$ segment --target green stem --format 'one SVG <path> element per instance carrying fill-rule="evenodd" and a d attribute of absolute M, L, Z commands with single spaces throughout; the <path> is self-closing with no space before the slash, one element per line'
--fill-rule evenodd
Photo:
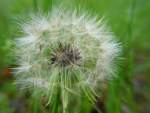
<path fill-rule="evenodd" d="M 39 100 L 36 96 L 34 99 L 34 109 L 33 113 L 38 113 L 39 107 Z"/>
<path fill-rule="evenodd" d="M 58 113 L 58 109 L 59 99 L 59 95 L 57 94 L 58 95 L 54 98 L 56 98 L 53 106 L 52 113 Z"/>

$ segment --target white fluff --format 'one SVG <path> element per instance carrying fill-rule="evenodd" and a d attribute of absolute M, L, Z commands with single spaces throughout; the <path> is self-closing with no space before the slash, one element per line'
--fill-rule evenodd
<path fill-rule="evenodd" d="M 50 101 L 51 102 L 55 92 L 57 92 L 57 89 L 60 89 L 63 106 L 63 109 L 66 109 L 69 103 L 69 95 L 72 95 L 72 98 L 77 98 L 76 95 L 84 94 L 89 100 L 94 101 L 96 96 L 98 96 L 97 89 L 99 86 L 99 81 L 104 81 L 105 79 L 109 79 L 116 75 L 116 65 L 115 61 L 119 55 L 120 51 L 120 44 L 116 42 L 113 34 L 108 31 L 104 24 L 102 20 L 91 16 L 87 13 L 83 14 L 77 14 L 76 11 L 68 11 L 60 8 L 52 10 L 47 17 L 41 15 L 32 17 L 31 21 L 23 24 L 22 26 L 24 37 L 19 38 L 16 40 L 16 44 L 17 48 L 15 49 L 18 63 L 19 63 L 20 67 L 16 68 L 18 76 L 16 83 L 20 84 L 25 87 L 30 87 L 34 86 L 37 87 L 34 91 L 38 90 L 36 89 L 42 90 L 42 95 L 45 94 Z M 58 42 L 64 44 L 68 43 L 79 49 L 81 56 L 81 62 L 80 60 L 81 65 L 72 65 L 71 67 L 67 67 L 61 68 L 56 66 L 56 67 L 49 63 L 50 53 L 46 54 L 47 51 L 51 51 L 56 47 Z M 78 80 L 74 79 L 78 77 Z"/>

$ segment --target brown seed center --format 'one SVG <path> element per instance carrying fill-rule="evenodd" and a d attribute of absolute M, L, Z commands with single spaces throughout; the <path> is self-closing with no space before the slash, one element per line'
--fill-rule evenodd
<path fill-rule="evenodd" d="M 65 67 L 71 65 L 78 65 L 80 64 L 81 56 L 80 51 L 78 50 L 79 49 L 74 47 L 70 44 L 63 44 L 59 42 L 58 45 L 58 47 L 54 49 L 52 53 L 51 54 L 51 64 L 60 65 L 58 66 Z"/>

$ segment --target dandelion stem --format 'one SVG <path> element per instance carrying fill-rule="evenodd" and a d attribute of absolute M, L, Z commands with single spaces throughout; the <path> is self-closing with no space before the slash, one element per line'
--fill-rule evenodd
<path fill-rule="evenodd" d="M 39 108 L 38 98 L 37 97 L 33 98 L 35 99 L 34 102 L 34 113 L 38 113 L 38 106 Z"/>
<path fill-rule="evenodd" d="M 56 98 L 55 96 L 56 99 L 54 101 L 54 106 L 52 110 L 52 113 L 57 113 L 58 111 L 59 99 L 58 101 L 59 95 L 57 94 Z"/>

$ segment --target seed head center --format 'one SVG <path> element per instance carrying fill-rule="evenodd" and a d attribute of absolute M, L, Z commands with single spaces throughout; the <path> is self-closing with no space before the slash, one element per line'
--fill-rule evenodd
<path fill-rule="evenodd" d="M 78 65 L 80 64 L 81 56 L 79 49 L 75 47 L 72 46 L 74 45 L 68 44 L 63 44 L 59 42 L 58 44 L 58 48 L 57 46 L 52 52 L 51 55 L 51 64 L 54 64 L 59 66 L 64 67 L 72 65 Z"/>

